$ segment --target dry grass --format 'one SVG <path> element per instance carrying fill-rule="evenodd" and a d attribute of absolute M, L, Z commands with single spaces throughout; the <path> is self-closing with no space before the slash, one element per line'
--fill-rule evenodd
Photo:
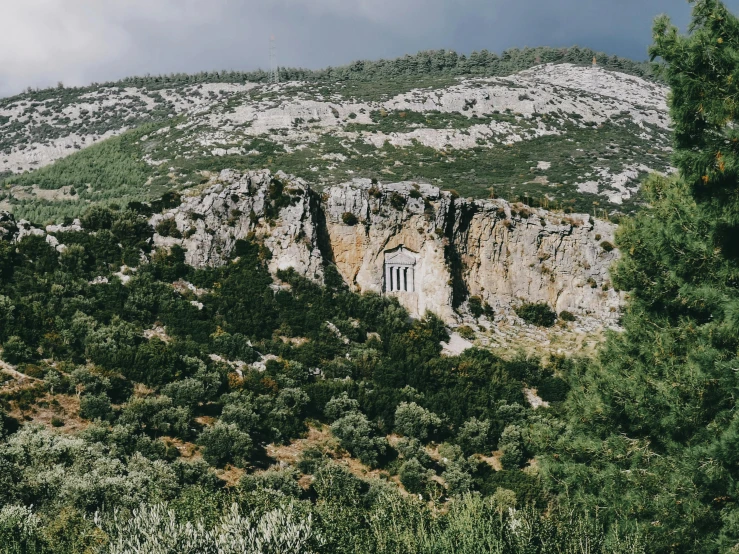
<path fill-rule="evenodd" d="M 90 422 L 79 417 L 80 401 L 76 395 L 48 394 L 39 397 L 33 406 L 26 410 L 22 410 L 15 401 L 11 402 L 10 416 L 20 420 L 35 424 L 39 424 L 49 427 L 53 427 L 61 432 L 73 434 L 86 429 Z M 52 419 L 63 421 L 63 425 L 56 427 L 52 426 Z"/>
<path fill-rule="evenodd" d="M 243 469 L 233 466 L 229 464 L 225 468 L 216 470 L 216 475 L 225 482 L 227 487 L 233 487 L 237 486 L 242 477 L 246 473 Z"/>
<path fill-rule="evenodd" d="M 307 436 L 301 439 L 297 439 L 286 445 L 267 445 L 266 450 L 267 454 L 281 465 L 295 466 L 307 448 L 316 448 L 322 451 L 338 464 L 343 466 L 356 476 L 364 479 L 369 478 L 390 478 L 389 474 L 384 470 L 372 469 L 351 456 L 341 448 L 337 440 L 331 433 L 328 425 L 310 425 Z M 311 483 L 307 478 L 307 484 Z"/>
<path fill-rule="evenodd" d="M 491 456 L 485 457 L 487 456 L 477 455 L 475 457 L 491 466 L 495 471 L 501 471 L 503 468 L 500 459 L 502 455 L 502 451 L 498 450 L 493 452 Z"/>

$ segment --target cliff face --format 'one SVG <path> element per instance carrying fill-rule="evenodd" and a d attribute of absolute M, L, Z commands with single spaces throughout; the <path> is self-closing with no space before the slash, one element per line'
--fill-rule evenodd
<path fill-rule="evenodd" d="M 185 198 L 180 206 L 152 217 L 150 222 L 155 228 L 164 220 L 173 218 L 177 228 L 175 236 L 170 232 L 166 238 L 157 233 L 154 238 L 155 244 L 166 246 L 179 244 L 186 250 L 186 263 L 196 267 L 222 265 L 229 256 L 237 240 L 246 238 L 251 234 L 258 236 L 271 251 L 270 270 L 275 271 L 291 267 L 304 276 L 320 281 L 323 277 L 324 258 L 318 240 L 320 213 L 317 195 L 302 180 L 291 178 L 280 172 L 273 176 L 269 171 L 257 171 L 244 174 L 224 169 L 214 184 L 198 195 Z"/>
<path fill-rule="evenodd" d="M 613 240 L 614 225 L 583 215 L 563 216 L 498 200 L 472 201 L 457 199 L 435 187 L 405 183 L 376 187 L 360 180 L 347 185 L 329 188 L 325 205 L 327 226 L 335 263 L 347 282 L 362 290 L 382 291 L 384 253 L 402 245 L 416 254 L 416 293 L 394 293 L 413 314 L 423 314 L 428 308 L 448 320 L 455 318 L 453 309 L 471 296 L 478 296 L 498 313 L 507 313 L 522 302 L 545 302 L 558 312 L 566 310 L 579 315 L 588 315 L 606 325 L 615 324 L 623 296 L 610 288 L 607 269 L 619 254 L 615 249 L 607 253 L 599 243 Z M 354 214 L 361 223 L 350 227 L 343 223 L 343 213 Z"/>
<path fill-rule="evenodd" d="M 613 241 L 614 225 L 583 215 L 564 216 L 509 203 L 501 200 L 473 201 L 457 198 L 430 185 L 407 183 L 374 186 L 366 179 L 328 188 L 320 195 L 304 182 L 279 173 L 274 176 L 267 171 L 240 173 L 224 170 L 215 184 L 198 196 L 187 198 L 179 207 L 151 218 L 155 228 L 165 218 L 173 218 L 181 238 L 154 236 L 158 245 L 180 244 L 185 250 L 188 263 L 197 266 L 222 264 L 238 240 L 254 233 L 272 252 L 270 270 L 292 268 L 313 280 L 322 281 L 324 263 L 334 263 L 347 283 L 355 290 L 392 294 L 415 316 L 431 310 L 450 323 L 459 319 L 455 310 L 471 296 L 478 296 L 503 318 L 522 302 L 545 302 L 558 312 L 567 310 L 597 325 L 615 325 L 623 295 L 609 287 L 608 268 L 618 256 L 618 250 L 607 251 L 599 244 Z M 385 257 L 402 246 L 406 255 L 414 259 L 412 284 L 404 292 L 388 292 L 390 285 L 385 268 Z"/>

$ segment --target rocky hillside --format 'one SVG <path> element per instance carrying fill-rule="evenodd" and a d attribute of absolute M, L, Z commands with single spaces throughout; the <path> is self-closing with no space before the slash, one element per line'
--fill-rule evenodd
<path fill-rule="evenodd" d="M 31 93 L 0 101 L 0 173 L 7 176 L 0 194 L 0 207 L 37 222 L 48 222 L 76 216 L 93 203 L 119 204 L 158 197 L 165 191 L 187 189 L 208 182 L 211 175 L 223 169 L 252 170 L 266 167 L 294 174 L 322 189 L 357 178 L 374 178 L 381 182 L 423 181 L 470 198 L 501 197 L 538 206 L 603 215 L 632 212 L 639 205 L 638 181 L 648 170 L 669 171 L 669 145 L 665 87 L 644 78 L 605 69 L 564 64 L 543 64 L 503 77 L 474 77 L 439 75 L 407 81 L 329 82 L 295 81 L 279 85 L 211 82 L 166 88 L 128 83 L 82 89 L 62 89 Z"/>
<path fill-rule="evenodd" d="M 194 268 L 219 267 L 234 256 L 234 249 L 238 240 L 256 238 L 269 250 L 269 268 L 272 274 L 292 268 L 300 275 L 322 284 L 327 263 L 333 265 L 352 290 L 394 295 L 412 316 L 421 317 L 427 310 L 436 313 L 453 327 L 468 323 L 484 333 L 505 334 L 506 325 L 521 326 L 516 309 L 526 303 L 547 304 L 557 313 L 568 312 L 576 318 L 575 331 L 595 331 L 616 325 L 624 296 L 611 287 L 607 269 L 619 254 L 612 246 L 614 225 L 585 214 L 562 215 L 500 200 L 470 200 L 459 198 L 432 185 L 404 182 L 379 186 L 364 178 L 317 191 L 301 179 L 268 170 L 244 173 L 224 169 L 201 194 L 186 196 L 178 205 L 151 216 L 149 222 L 154 229 L 153 244 L 169 252 L 175 244 L 184 250 L 184 261 Z M 63 252 L 66 233 L 80 230 L 78 221 L 66 226 L 49 225 L 43 230 L 6 214 L 0 218 L 0 231 L 16 241 L 29 234 L 45 235 L 48 243 Z M 387 256 L 401 249 L 411 261 L 415 281 L 405 291 L 393 292 L 386 273 Z M 129 270 L 124 266 L 118 276 L 125 281 Z"/>

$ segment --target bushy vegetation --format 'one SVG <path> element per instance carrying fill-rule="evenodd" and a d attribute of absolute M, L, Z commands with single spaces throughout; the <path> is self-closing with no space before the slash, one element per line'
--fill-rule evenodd
<path fill-rule="evenodd" d="M 538 326 L 545 327 L 549 327 L 553 326 L 557 318 L 557 314 L 545 303 L 524 303 L 516 309 L 516 314 L 527 323 Z"/>
<path fill-rule="evenodd" d="M 595 361 L 552 355 L 546 365 L 524 357 L 505 360 L 475 347 L 458 356 L 442 357 L 440 342 L 449 338 L 442 322 L 431 313 L 414 322 L 393 298 L 349 292 L 331 265 L 323 288 L 290 270 L 277 272 L 278 287 L 265 267 L 271 252 L 253 240 L 238 242 L 232 261 L 219 268 L 194 269 L 185 265 L 183 250 L 151 251 L 151 230 L 140 210 L 93 208 L 82 219 L 85 231 L 57 233 L 63 253 L 33 234 L 14 245 L 0 239 L 0 337 L 3 358 L 29 378 L 0 390 L 0 553 L 151 552 L 475 553 L 480 552 L 724 553 L 739 549 L 737 372 L 739 345 L 739 172 L 735 98 L 739 21 L 715 0 L 697 0 L 690 35 L 680 36 L 664 17 L 657 20 L 652 55 L 663 60 L 662 74 L 671 87 L 678 177 L 652 177 L 644 187 L 650 208 L 620 227 L 615 241 L 623 256 L 612 271 L 614 285 L 630 294 L 620 333 L 611 332 Z M 293 467 L 271 469 L 277 449 L 309 441 L 310 432 L 329 436 L 303 449 Z M 552 406 L 535 410 L 525 406 L 524 388 L 535 388 Z M 529 319 L 542 325 L 557 318 L 549 308 L 532 305 Z M 54 412 L 64 432 L 37 424 L 43 411 Z M 131 267 L 125 285 L 118 274 L 123 263 Z M 182 280 L 195 284 L 198 297 Z"/>
<path fill-rule="evenodd" d="M 505 50 L 500 55 L 484 50 L 466 55 L 447 50 L 431 50 L 390 60 L 359 60 L 347 65 L 317 70 L 279 67 L 280 82 L 303 81 L 322 83 L 347 82 L 373 82 L 438 75 L 455 75 L 506 76 L 543 63 L 569 63 L 587 66 L 596 57 L 600 66 L 613 70 L 646 78 L 658 79 L 649 63 L 635 61 L 577 46 L 566 48 L 543 47 Z M 96 83 L 90 87 L 78 88 L 56 88 L 32 91 L 26 93 L 29 100 L 40 101 L 60 94 L 60 90 L 67 95 L 77 95 L 94 91 L 100 87 L 145 87 L 152 90 L 210 83 L 244 83 L 248 82 L 267 83 L 270 77 L 269 72 L 259 70 L 251 72 L 216 71 L 187 74 L 182 73 L 152 76 L 133 76 L 116 82 Z"/>
<path fill-rule="evenodd" d="M 81 218 L 82 230 L 55 233 L 65 249 L 56 250 L 41 236 L 29 235 L 16 244 L 0 241 L 1 357 L 35 380 L 25 389 L 0 393 L 0 406 L 10 413 L 0 441 L 1 502 L 29 527 L 28 536 L 12 543 L 13 552 L 70 552 L 99 547 L 109 552 L 129 552 L 135 542 L 159 540 L 145 535 L 165 529 L 166 542 L 152 547 L 167 552 L 193 544 L 218 544 L 221 534 L 259 536 L 265 525 L 277 525 L 281 534 L 295 528 L 315 552 L 390 552 L 412 541 L 418 525 L 426 530 L 431 551 L 450 540 L 438 508 L 449 502 L 483 506 L 498 489 L 510 492 L 512 512 L 498 514 L 496 545 L 506 542 L 506 522 L 526 518 L 560 524 L 539 512 L 547 496 L 537 476 L 523 473 L 524 458 L 497 473 L 486 460 L 510 425 L 544 424 L 550 415 L 524 408 L 523 388 L 539 386 L 553 371 L 532 359 L 507 360 L 474 348 L 459 356 L 441 357 L 441 342 L 450 339 L 442 322 L 431 313 L 413 322 L 396 300 L 373 294 L 349 293 L 333 266 L 327 266 L 325 288 L 288 270 L 276 273 L 283 286 L 276 288 L 266 266 L 271 252 L 257 241 L 238 241 L 231 262 L 219 268 L 195 269 L 186 265 L 182 249 L 152 250 L 146 215 L 153 207 L 138 203 L 125 210 L 93 206 Z M 309 449 L 290 473 L 263 472 L 276 461 L 268 449 L 306 438 L 311 427 L 331 437 L 333 446 Z M 385 478 L 367 482 L 335 464 L 348 455 Z M 405 519 L 396 537 L 377 527 L 377 517 L 391 509 Z M 493 517 L 470 512 L 465 518 L 483 534 Z M 406 489 L 423 498 L 424 502 L 404 498 L 389 481 L 395 476 Z M 49 428 L 16 422 L 48 412 Z M 533 452 L 529 437 L 521 433 L 518 453 Z M 244 473 L 237 485 L 222 478 L 224 470 Z M 176 526 L 182 521 L 204 522 L 193 532 Z M 338 517 L 337 506 L 353 510 L 352 518 Z M 314 479 L 297 484 L 303 469 Z M 194 283 L 200 295 L 176 282 Z M 443 459 L 432 454 L 436 444 L 445 452 Z M 154 203 L 160 209 L 173 200 L 167 197 Z M 401 436 L 393 447 L 387 437 Z M 130 279 L 124 285 L 122 266 Z M 481 495 L 462 499 L 465 492 Z"/>

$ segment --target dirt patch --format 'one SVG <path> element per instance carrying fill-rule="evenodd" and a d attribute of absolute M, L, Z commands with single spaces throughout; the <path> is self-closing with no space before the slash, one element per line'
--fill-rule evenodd
<path fill-rule="evenodd" d="M 495 471 L 501 471 L 503 468 L 502 464 L 500 460 L 502 456 L 502 451 L 498 450 L 493 452 L 491 456 L 485 457 L 487 456 L 476 455 L 475 457 L 491 466 Z"/>
<path fill-rule="evenodd" d="M 171 339 L 164 328 L 160 326 L 154 326 L 153 328 L 144 330 L 143 333 L 144 337 L 150 340 L 155 337 L 165 343 L 170 343 Z"/>
<path fill-rule="evenodd" d="M 339 446 L 337 439 L 332 435 L 327 425 L 321 425 L 320 427 L 314 426 L 309 427 L 308 435 L 304 438 L 295 440 L 288 445 L 267 445 L 266 450 L 268 455 L 283 465 L 295 466 L 305 450 L 311 447 L 321 450 L 338 464 L 343 466 L 356 476 L 364 479 L 373 477 L 386 479 L 390 477 L 387 471 L 370 468 L 351 456 Z"/>
<path fill-rule="evenodd" d="M 451 356 L 457 356 L 461 354 L 466 350 L 474 346 L 471 342 L 463 338 L 458 333 L 454 332 L 450 335 L 449 343 L 442 342 L 441 344 L 443 348 L 442 355 Z"/>
<path fill-rule="evenodd" d="M 76 194 L 71 194 L 73 186 L 64 186 L 58 189 L 42 189 L 35 185 L 31 187 L 16 186 L 11 188 L 10 192 L 13 197 L 19 200 L 42 199 L 42 200 L 53 201 L 74 200 L 77 198 Z"/>
<path fill-rule="evenodd" d="M 162 440 L 169 446 L 174 446 L 179 451 L 181 459 L 192 461 L 197 460 L 202 458 L 202 455 L 197 445 L 191 442 L 183 441 L 180 439 L 173 437 L 162 437 Z"/>
<path fill-rule="evenodd" d="M 525 388 L 524 390 L 525 398 L 534 410 L 540 407 L 549 407 L 549 403 L 541 398 L 537 393 L 537 389 L 533 388 Z"/>
<path fill-rule="evenodd" d="M 21 410 L 15 402 L 11 402 L 11 408 L 9 415 L 23 421 L 55 428 L 60 432 L 72 434 L 86 429 L 90 422 L 79 417 L 80 401 L 76 395 L 51 394 L 47 393 L 39 398 L 28 410 Z M 52 419 L 56 424 L 52 424 Z"/>
<path fill-rule="evenodd" d="M 242 477 L 246 473 L 243 469 L 233 466 L 229 465 L 222 469 L 216 471 L 216 475 L 221 479 L 226 482 L 226 487 L 233 487 L 237 486 Z"/>

